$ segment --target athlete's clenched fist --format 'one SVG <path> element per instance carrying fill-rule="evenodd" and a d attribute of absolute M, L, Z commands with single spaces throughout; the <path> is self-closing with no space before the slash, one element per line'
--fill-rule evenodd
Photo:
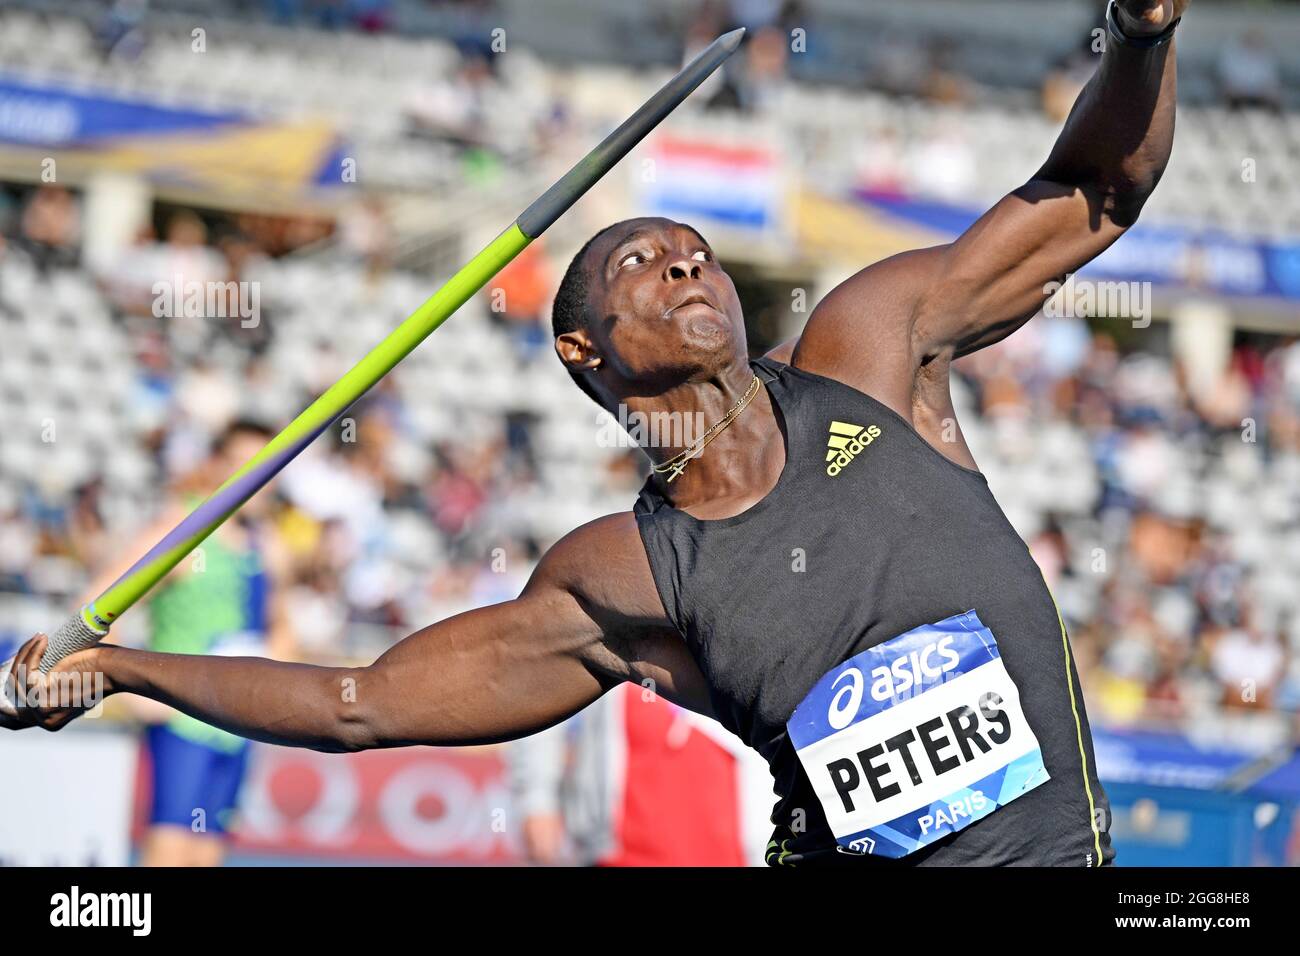
<path fill-rule="evenodd" d="M 96 647 L 73 654 L 61 661 L 47 674 L 40 671 L 39 666 L 48 641 L 45 635 L 37 634 L 22 646 L 13 660 L 10 670 L 4 674 L 3 697 L 15 711 L 0 713 L 0 727 L 11 729 L 38 726 L 51 731 L 60 729 L 76 717 L 97 705 L 109 691 L 104 673 L 97 665 Z"/>

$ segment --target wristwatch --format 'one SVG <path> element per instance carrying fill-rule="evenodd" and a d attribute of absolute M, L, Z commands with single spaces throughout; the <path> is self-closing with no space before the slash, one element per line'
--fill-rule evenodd
<path fill-rule="evenodd" d="M 1109 36 L 1119 45 L 1142 49 L 1151 49 L 1165 44 L 1169 42 L 1181 21 L 1181 17 L 1176 19 L 1160 33 L 1148 36 L 1131 36 L 1125 33 L 1118 22 L 1117 13 L 1117 0 L 1110 0 L 1106 13 L 1106 25 Z"/>

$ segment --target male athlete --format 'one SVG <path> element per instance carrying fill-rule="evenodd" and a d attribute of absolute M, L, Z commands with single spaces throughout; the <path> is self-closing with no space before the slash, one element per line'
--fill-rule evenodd
<path fill-rule="evenodd" d="M 650 682 L 672 701 L 711 715 L 769 760 L 778 796 L 768 860 L 773 864 L 1101 866 L 1112 858 L 1106 799 L 1097 780 L 1087 720 L 1063 624 L 1041 574 L 996 503 L 958 430 L 949 391 L 950 362 L 1007 336 L 1041 309 L 1046 287 L 1096 257 L 1131 226 L 1164 170 L 1171 150 L 1175 108 L 1174 30 L 1188 0 L 1120 0 L 1109 8 L 1105 53 L 1044 166 L 952 244 L 906 253 L 870 266 L 832 291 L 816 308 L 799 339 L 756 361 L 748 361 L 742 314 L 734 286 L 695 229 L 656 218 L 617 223 L 595 236 L 573 261 L 554 303 L 556 350 L 577 383 L 603 407 L 646 414 L 702 412 L 713 427 L 686 448 L 646 448 L 654 467 L 632 512 L 603 517 L 568 534 L 547 553 L 518 599 L 449 618 L 408 637 L 367 668 L 302 667 L 259 659 L 168 655 L 101 646 L 67 657 L 55 671 L 103 672 L 106 690 L 143 694 L 244 737 L 328 751 L 496 742 L 534 733 L 582 709 L 620 681 Z M 45 638 L 38 634 L 17 655 L 14 670 L 37 687 Z M 55 729 L 76 715 L 71 709 L 29 706 L 19 720 Z"/>

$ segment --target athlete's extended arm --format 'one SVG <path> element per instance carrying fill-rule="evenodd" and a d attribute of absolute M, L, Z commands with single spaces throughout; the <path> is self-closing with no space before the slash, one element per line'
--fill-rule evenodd
<path fill-rule="evenodd" d="M 1108 37 L 1100 65 L 1078 99 L 1046 163 L 1028 182 L 1005 197 L 951 244 L 901 254 L 867 268 L 831 292 L 810 318 L 793 359 L 798 364 L 870 390 L 905 413 L 912 401 L 912 375 L 925 364 L 966 354 L 1004 338 L 1035 314 L 1047 297 L 1047 286 L 1095 258 L 1131 226 L 1162 175 L 1172 148 L 1176 92 L 1174 40 L 1149 50 L 1120 44 Z M 1124 34 L 1133 37 L 1157 35 L 1185 11 L 1190 0 L 1120 0 L 1118 19 Z"/>
<path fill-rule="evenodd" d="M 685 706 L 707 709 L 702 679 L 676 631 L 667 628 L 653 583 L 646 593 L 637 561 L 649 575 L 644 553 L 622 547 L 631 515 L 600 520 L 571 533 L 547 554 L 518 599 L 452 617 L 409 636 L 368 667 L 338 668 L 281 663 L 259 658 L 228 658 L 153 653 L 102 645 L 64 659 L 43 683 L 36 669 L 45 641 L 34 637 L 16 656 L 14 672 L 36 683 L 24 695 L 33 705 L 19 710 L 23 725 L 59 729 L 80 711 L 40 697 L 35 687 L 56 695 L 67 690 L 67 676 L 103 674 L 104 693 L 130 692 L 158 700 L 211 724 L 252 739 L 331 752 L 414 744 L 455 745 L 493 742 L 527 735 L 571 716 L 622 680 L 653 681 L 659 692 Z"/>

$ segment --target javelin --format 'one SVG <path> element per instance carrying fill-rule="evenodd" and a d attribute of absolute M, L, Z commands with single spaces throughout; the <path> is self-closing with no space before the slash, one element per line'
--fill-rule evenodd
<path fill-rule="evenodd" d="M 491 242 L 402 323 L 96 599 L 73 615 L 50 639 L 39 668 L 46 673 L 60 660 L 103 639 L 111 625 L 354 403 L 564 213 L 737 49 L 745 31 L 741 28 L 718 37 L 632 115 L 528 207 L 512 225 Z M 6 688 L 10 661 L 0 666 L 0 711 L 7 711 Z"/>

